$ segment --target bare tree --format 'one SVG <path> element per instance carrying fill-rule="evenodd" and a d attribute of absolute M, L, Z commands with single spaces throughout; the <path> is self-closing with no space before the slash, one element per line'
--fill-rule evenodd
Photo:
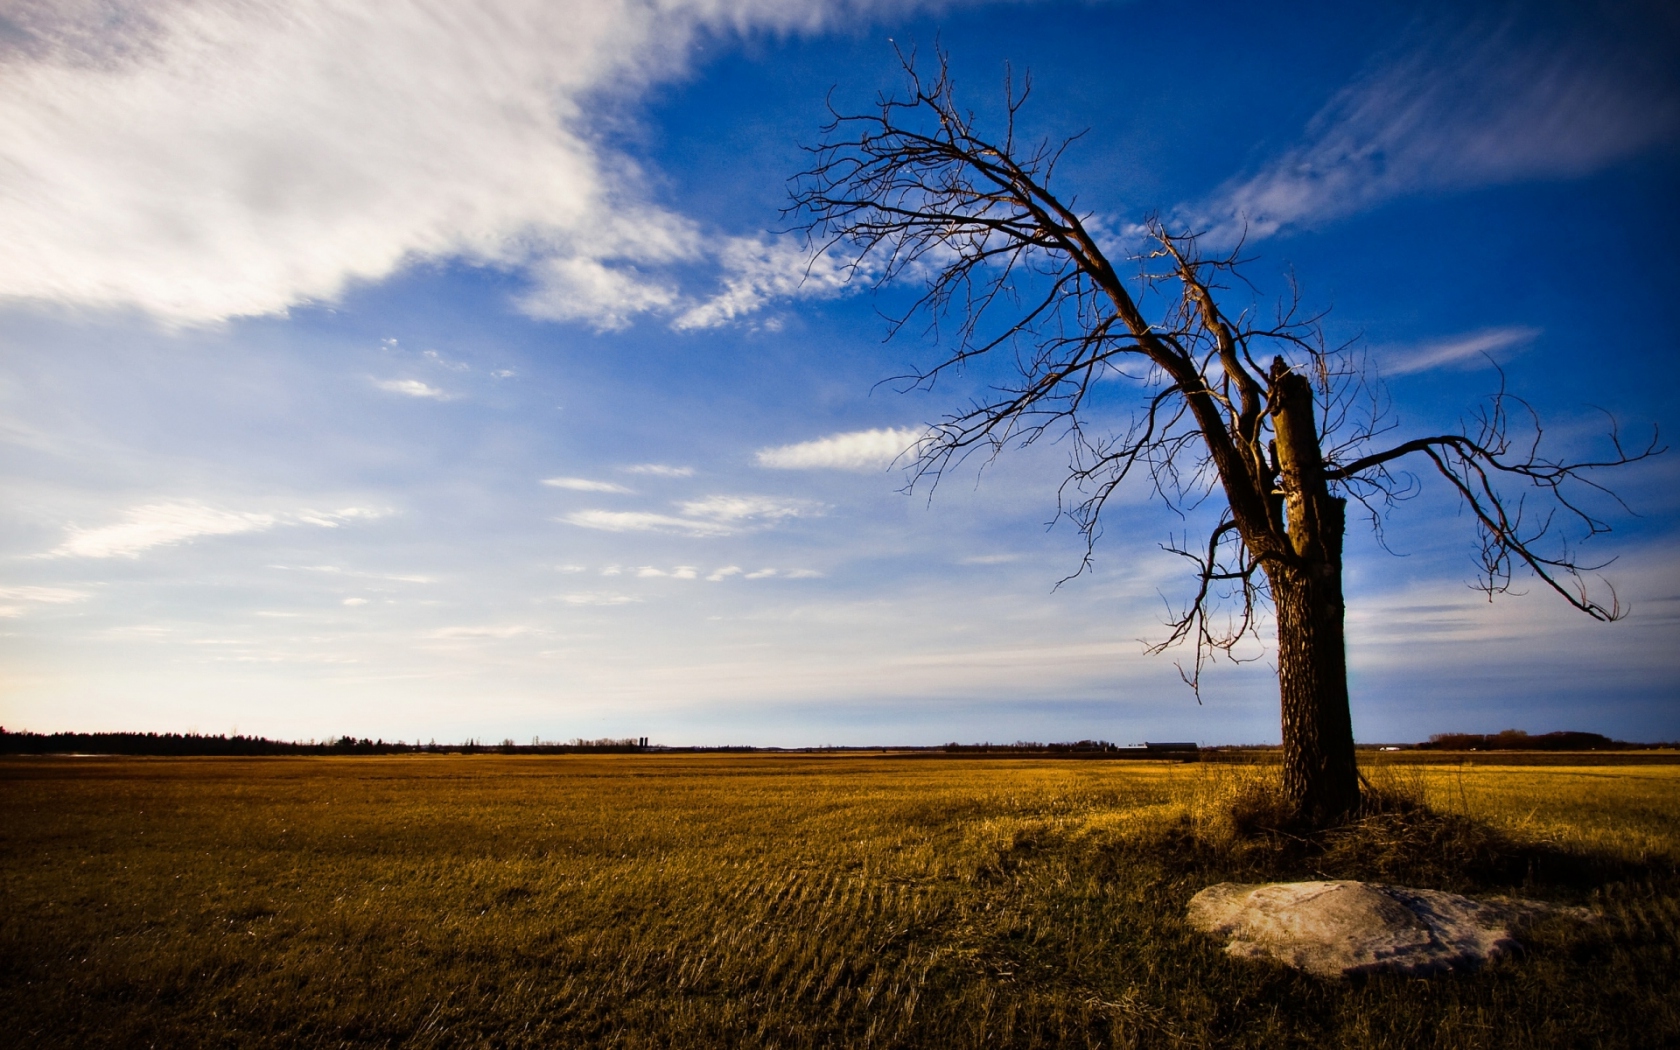
<path fill-rule="evenodd" d="M 1259 615 L 1269 605 L 1275 618 L 1286 797 L 1304 822 L 1323 825 L 1357 810 L 1361 801 L 1349 710 L 1343 627 L 1343 540 L 1348 499 L 1361 503 L 1379 529 L 1385 508 L 1417 483 L 1399 461 L 1419 458 L 1452 485 L 1478 527 L 1483 589 L 1491 596 L 1510 587 L 1513 571 L 1524 568 L 1588 616 L 1611 621 L 1623 613 L 1613 594 L 1595 596 L 1569 538 L 1608 530 L 1579 497 L 1609 494 L 1590 473 L 1657 454 L 1657 441 L 1628 452 L 1611 429 L 1612 453 L 1596 462 L 1563 462 L 1541 456 L 1537 418 L 1502 388 L 1463 431 L 1374 447 L 1389 425 L 1380 389 L 1349 346 L 1326 347 L 1317 316 L 1303 313 L 1295 289 L 1263 319 L 1253 308 L 1230 308 L 1242 258 L 1201 254 L 1194 235 L 1153 218 L 1136 236 L 1137 276 L 1123 279 L 1092 216 L 1050 188 L 1058 161 L 1071 142 L 1020 141 L 1015 124 L 1029 92 L 1008 86 L 1001 138 L 984 138 L 972 114 L 957 107 L 944 55 L 930 80 L 902 55 L 908 90 L 859 115 L 833 112 L 809 169 L 793 179 L 793 207 L 820 251 L 845 253 L 858 280 L 920 283 L 913 307 L 893 318 L 893 332 L 919 315 L 949 348 L 937 365 L 904 378 L 923 388 L 955 370 L 1007 360 L 1012 377 L 936 423 L 915 453 L 912 482 L 932 482 L 973 451 L 993 454 L 1044 439 L 1068 439 L 1072 454 L 1059 508 L 1094 543 L 1107 500 L 1128 479 L 1151 486 L 1156 497 L 1181 510 L 1208 502 L 1220 512 L 1205 538 L 1166 545 L 1194 564 L 1194 589 L 1155 651 L 1188 642 L 1195 652 L 1184 677 L 1195 687 L 1206 662 L 1256 635 Z M 1127 379 L 1139 393 L 1128 423 L 1119 426 L 1094 402 Z"/>

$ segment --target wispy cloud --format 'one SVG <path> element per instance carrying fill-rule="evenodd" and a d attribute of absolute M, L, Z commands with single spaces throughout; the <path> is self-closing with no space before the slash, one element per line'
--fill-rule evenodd
<path fill-rule="evenodd" d="M 48 553 L 49 557 L 81 557 L 104 558 L 118 556 L 135 557 L 144 550 L 210 536 L 221 536 L 267 530 L 276 524 L 277 519 L 273 514 L 227 511 L 197 503 L 181 502 L 151 504 L 130 509 L 118 523 L 91 528 L 72 528 L 65 541 Z"/>
<path fill-rule="evenodd" d="M 451 626 L 428 631 L 425 637 L 442 640 L 463 639 L 506 639 L 532 633 L 534 629 L 526 625 L 512 624 L 496 625 Z"/>
<path fill-rule="evenodd" d="M 289 523 L 306 524 L 329 528 L 336 528 L 347 522 L 359 520 L 372 520 L 388 516 L 390 511 L 374 508 L 349 507 L 331 511 L 301 510 L 284 516 L 283 520 Z"/>
<path fill-rule="evenodd" d="M 717 537 L 738 534 L 788 518 L 819 515 L 824 511 L 823 505 L 809 501 L 756 496 L 728 496 L 720 495 L 679 503 L 680 516 L 646 511 L 611 511 L 598 509 L 584 510 L 565 515 L 557 520 L 580 527 L 613 532 L 658 532 L 701 537 Z"/>
<path fill-rule="evenodd" d="M 533 282 L 523 306 L 533 314 L 616 328 L 642 312 L 681 306 L 671 282 L 648 269 L 709 253 L 693 222 L 652 203 L 634 163 L 604 145 L 592 122 L 606 96 L 632 96 L 683 71 L 691 40 L 707 32 L 811 31 L 875 5 L 797 0 L 679 0 L 657 4 L 592 0 L 490 0 L 465 6 L 352 0 L 217 4 L 163 0 L 113 16 L 100 4 L 25 4 L 8 11 L 0 115 L 0 167 L 7 171 L 8 191 L 0 201 L 0 295 L 95 307 L 133 307 L 184 324 L 279 312 L 302 302 L 334 299 L 353 281 L 378 280 L 417 260 L 452 258 L 523 270 Z M 723 319 L 745 310 L 764 277 L 745 278 L 707 315 Z"/>
<path fill-rule="evenodd" d="M 839 433 L 810 441 L 759 450 L 755 458 L 759 466 L 777 469 L 832 469 L 852 471 L 883 471 L 925 438 L 925 431 L 908 428 L 886 428 Z"/>
<path fill-rule="evenodd" d="M 374 385 L 379 389 L 411 397 L 433 399 L 442 401 L 451 399 L 451 395 L 446 391 L 429 385 L 422 381 L 411 379 L 374 380 Z"/>
<path fill-rule="evenodd" d="M 728 522 L 737 522 L 751 520 L 776 520 L 784 518 L 821 515 L 823 507 L 810 501 L 757 496 L 711 496 L 703 499 L 683 502 L 680 506 L 684 515 Z"/>
<path fill-rule="evenodd" d="M 136 557 L 143 551 L 160 546 L 176 544 L 201 538 L 265 531 L 277 525 L 307 524 L 323 527 L 337 527 L 342 521 L 383 516 L 382 512 L 356 507 L 331 512 L 305 511 L 280 514 L 260 512 L 231 511 L 191 501 L 148 504 L 129 509 L 117 523 L 90 528 L 71 527 L 65 541 L 44 556 L 49 557 Z"/>
<path fill-rule="evenodd" d="M 717 251 L 718 260 L 724 272 L 723 291 L 681 313 L 672 323 L 677 330 L 720 327 L 756 312 L 775 298 L 820 297 L 836 294 L 847 285 L 852 275 L 850 261 L 833 251 L 816 255 L 792 236 L 776 238 L 728 238 Z"/>
<path fill-rule="evenodd" d="M 88 592 L 65 588 L 40 586 L 0 586 L 0 600 L 11 600 L 53 604 L 68 604 L 82 601 L 90 597 Z"/>
<path fill-rule="evenodd" d="M 1406 348 L 1391 348 L 1381 351 L 1379 357 L 1383 373 L 1390 376 L 1400 376 L 1424 372 L 1444 367 L 1474 365 L 1483 362 L 1486 357 L 1521 347 L 1531 342 L 1541 334 L 1537 328 L 1513 326 L 1481 330 Z"/>
<path fill-rule="evenodd" d="M 1219 243 L 1270 236 L 1286 228 L 1333 219 L 1408 193 L 1494 184 L 1530 178 L 1573 177 L 1600 169 L 1680 134 L 1680 75 L 1656 34 L 1625 33 L 1611 41 L 1586 22 L 1537 32 L 1516 24 L 1428 29 L 1337 94 L 1309 123 L 1303 141 L 1251 173 L 1227 183 L 1206 203 L 1186 210 L 1185 218 Z"/>
<path fill-rule="evenodd" d="M 696 567 L 690 566 L 678 566 L 668 571 L 654 566 L 642 566 L 636 569 L 635 575 L 639 578 L 668 578 L 686 580 L 693 580 L 698 578 L 698 571 Z"/>
<path fill-rule="evenodd" d="M 682 534 L 699 537 L 713 537 L 730 535 L 739 530 L 729 525 L 715 521 L 680 517 L 650 512 L 596 510 L 578 511 L 565 515 L 558 520 L 575 526 L 609 532 L 658 532 Z"/>
<path fill-rule="evenodd" d="M 695 473 L 694 468 L 687 466 L 677 466 L 655 463 L 628 465 L 620 469 L 628 473 L 660 477 L 673 478 L 690 477 Z"/>
<path fill-rule="evenodd" d="M 573 477 L 557 477 L 545 479 L 540 483 L 546 486 L 573 491 L 628 494 L 633 491 L 622 485 L 609 482 Z"/>
<path fill-rule="evenodd" d="M 794 569 L 780 569 L 773 567 L 765 567 L 749 572 L 737 565 L 729 565 L 715 570 L 704 578 L 711 582 L 720 582 L 735 576 L 739 576 L 746 580 L 760 580 L 773 578 L 790 579 L 810 579 L 821 578 L 825 575 L 820 571 L 802 568 Z"/>
<path fill-rule="evenodd" d="M 537 261 L 528 268 L 536 287 L 518 300 L 525 313 L 540 319 L 563 321 L 585 321 L 601 332 L 624 329 L 639 314 L 670 309 L 679 302 L 680 294 L 674 285 L 646 272 L 629 262 L 608 258 L 560 257 Z M 666 264 L 699 256 L 699 238 L 686 222 L 673 216 L 666 218 L 665 245 L 649 247 L 638 261 Z"/>
<path fill-rule="evenodd" d="M 631 604 L 639 602 L 643 599 L 629 595 L 592 592 L 577 592 L 561 596 L 561 600 L 567 604 L 585 606 L 614 606 Z"/>
<path fill-rule="evenodd" d="M 436 350 L 429 349 L 422 352 L 422 356 L 432 363 L 452 371 L 463 372 L 470 370 L 470 366 L 464 362 L 454 361 L 445 358 Z"/>
<path fill-rule="evenodd" d="M 391 574 L 349 569 L 331 565 L 303 566 L 269 565 L 271 569 L 286 571 L 304 571 L 351 577 L 423 584 L 437 582 L 434 577 L 416 574 Z"/>
<path fill-rule="evenodd" d="M 86 592 L 65 588 L 37 586 L 0 587 L 0 601 L 18 601 L 45 604 L 68 604 L 82 601 L 91 596 Z M 24 616 L 28 611 L 28 605 L 0 604 L 0 618 L 12 619 Z"/>

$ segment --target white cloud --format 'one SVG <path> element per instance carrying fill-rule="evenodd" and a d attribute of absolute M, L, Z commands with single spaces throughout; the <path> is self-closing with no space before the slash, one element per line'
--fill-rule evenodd
<path fill-rule="evenodd" d="M 367 604 L 367 599 L 358 597 L 343 598 L 342 604 L 349 607 L 359 606 Z"/>
<path fill-rule="evenodd" d="M 326 513 L 309 510 L 285 514 L 230 511 L 191 501 L 155 503 L 129 509 L 118 523 L 91 528 L 71 527 L 65 541 L 44 556 L 49 557 L 133 557 L 150 548 L 190 541 L 197 538 L 265 531 L 277 525 L 307 524 L 322 527 L 337 527 L 342 521 L 380 517 L 386 512 L 354 507 Z"/>
<path fill-rule="evenodd" d="M 0 161 L 8 186 L 0 202 L 0 295 L 100 309 L 135 307 L 176 324 L 284 312 L 289 306 L 337 298 L 352 282 L 379 280 L 416 261 L 449 258 L 530 272 L 536 287 L 523 303 L 533 314 L 618 327 L 640 311 L 678 306 L 669 282 L 643 271 L 706 251 L 691 221 L 650 204 L 634 164 L 603 146 L 594 121 L 652 84 L 680 74 L 695 36 L 734 31 L 813 31 L 876 4 L 790 0 L 500 0 L 451 5 L 412 0 L 300 0 L 226 4 L 163 0 L 146 6 L 34 3 L 10 8 L 0 71 Z M 735 305 L 713 307 L 718 316 L 745 309 L 751 294 L 731 288 Z"/>
<path fill-rule="evenodd" d="M 959 559 L 959 564 L 968 565 L 988 565 L 1008 563 L 1019 559 L 1020 555 L 1004 553 L 1006 554 L 999 554 L 969 556 Z"/>
<path fill-rule="evenodd" d="M 227 511 L 192 502 L 177 502 L 146 505 L 130 509 L 119 523 L 87 529 L 72 527 L 69 537 L 47 555 L 55 557 L 136 557 L 142 551 L 158 546 L 179 543 L 206 536 L 228 535 L 267 530 L 278 522 L 272 514 Z"/>
<path fill-rule="evenodd" d="M 756 461 L 759 466 L 778 469 L 833 469 L 853 471 L 885 470 L 925 438 L 925 431 L 909 428 L 887 428 L 838 433 L 811 441 L 764 449 L 757 452 Z"/>
<path fill-rule="evenodd" d="M 832 251 L 815 256 L 793 238 L 728 238 L 716 254 L 725 273 L 724 290 L 679 315 L 672 324 L 678 330 L 719 327 L 760 309 L 773 298 L 822 296 L 835 294 L 846 286 L 851 276 L 849 261 Z"/>
<path fill-rule="evenodd" d="M 0 600 L 14 600 L 53 604 L 66 604 L 82 601 L 91 596 L 86 592 L 64 588 L 35 586 L 16 586 L 8 587 L 0 586 Z"/>
<path fill-rule="evenodd" d="M 320 527 L 335 528 L 347 521 L 360 520 L 370 520 L 388 516 L 389 511 L 372 508 L 347 507 L 332 511 L 324 511 L 305 510 L 294 513 L 288 517 L 297 523 L 315 525 Z"/>
<path fill-rule="evenodd" d="M 732 576 L 741 574 L 744 570 L 739 566 L 731 565 L 717 569 L 705 578 L 711 582 L 719 582 Z"/>
<path fill-rule="evenodd" d="M 719 495 L 681 503 L 680 508 L 684 515 L 726 522 L 746 521 L 755 519 L 778 520 L 783 518 L 820 515 L 822 507 L 809 501 L 756 496 L 723 496 Z"/>
<path fill-rule="evenodd" d="M 820 515 L 824 507 L 809 501 L 755 496 L 720 496 L 680 503 L 681 516 L 639 511 L 583 510 L 566 515 L 556 520 L 581 527 L 614 532 L 660 532 L 702 537 L 715 537 L 733 535 L 787 518 Z M 616 566 L 602 572 L 617 573 Z"/>
<path fill-rule="evenodd" d="M 597 330 L 608 331 L 626 328 L 637 314 L 674 307 L 680 295 L 672 285 L 651 280 L 631 265 L 612 266 L 599 258 L 545 258 L 529 268 L 538 285 L 535 290 L 519 299 L 519 305 L 529 315 L 546 320 L 590 322 Z M 672 249 L 654 254 L 655 262 L 672 262 L 698 255 L 698 238 L 685 230 L 679 241 L 690 246 L 685 250 Z"/>
<path fill-rule="evenodd" d="M 452 396 L 445 391 L 431 386 L 419 380 L 407 379 L 374 380 L 375 386 L 383 390 L 412 397 L 440 400 L 449 400 Z"/>
<path fill-rule="evenodd" d="M 347 569 L 334 565 L 302 566 L 269 565 L 268 568 L 285 571 L 300 571 L 315 572 L 359 578 L 365 578 L 424 584 L 436 582 L 434 577 L 415 574 L 389 574 Z"/>
<path fill-rule="evenodd" d="M 1573 177 L 1592 172 L 1674 137 L 1680 129 L 1680 89 L 1671 59 L 1651 34 L 1621 33 L 1594 24 L 1560 25 L 1555 39 L 1533 36 L 1512 25 L 1435 30 L 1340 91 L 1308 124 L 1304 141 L 1246 177 L 1235 179 L 1183 218 L 1218 244 L 1231 243 L 1244 233 L 1252 239 L 1352 213 L 1406 193 L 1487 185 L 1531 178 Z M 1636 20 L 1638 5 L 1627 5 L 1627 20 Z"/>
<path fill-rule="evenodd" d="M 1383 373 L 1390 376 L 1408 375 L 1454 365 L 1474 365 L 1499 352 L 1522 346 L 1540 335 L 1540 329 L 1513 326 L 1482 330 L 1424 344 L 1415 347 L 1385 350 L 1381 355 Z"/>
<path fill-rule="evenodd" d="M 433 363 L 452 371 L 470 371 L 470 366 L 463 362 L 452 361 L 443 357 L 435 350 L 425 350 L 422 356 Z"/>
<path fill-rule="evenodd" d="M 533 629 L 525 625 L 510 624 L 506 625 L 471 626 L 456 626 L 437 629 L 427 632 L 426 637 L 434 639 L 471 639 L 475 638 L 506 639 L 532 633 Z"/>
<path fill-rule="evenodd" d="M 668 578 L 688 580 L 696 579 L 698 575 L 697 569 L 692 566 L 678 566 L 668 571 L 654 566 L 641 566 L 636 570 L 635 575 L 640 578 Z"/>
<path fill-rule="evenodd" d="M 807 579 L 820 578 L 825 575 L 817 570 L 803 569 L 782 570 L 772 567 L 766 567 L 746 574 L 742 577 L 747 580 L 756 580 L 772 578 L 791 579 Z M 728 570 L 721 570 L 707 579 L 720 580 L 726 575 L 740 574 L 741 570 L 733 566 Z"/>
<path fill-rule="evenodd" d="M 578 592 L 562 596 L 561 600 L 571 605 L 598 606 L 612 606 L 630 604 L 639 602 L 643 599 L 627 595 L 586 592 Z"/>
<path fill-rule="evenodd" d="M 670 478 L 689 477 L 695 473 L 693 467 L 683 466 L 673 466 L 655 463 L 624 466 L 622 469 L 628 473 Z"/>
<path fill-rule="evenodd" d="M 557 477 L 542 480 L 542 485 L 574 491 L 627 494 L 633 492 L 629 488 L 614 483 L 573 477 Z"/>
<path fill-rule="evenodd" d="M 730 535 L 739 530 L 731 526 L 714 521 L 685 518 L 649 512 L 585 510 L 566 515 L 558 520 L 576 526 L 610 532 L 659 532 L 683 534 L 699 537 L 712 537 Z"/>

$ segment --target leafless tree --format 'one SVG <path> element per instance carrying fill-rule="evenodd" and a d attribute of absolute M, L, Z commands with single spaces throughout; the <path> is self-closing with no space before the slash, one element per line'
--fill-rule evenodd
<path fill-rule="evenodd" d="M 1023 141 L 1016 124 L 1029 90 L 1007 87 L 1000 137 L 988 139 L 955 100 L 944 55 L 931 78 L 921 76 L 912 55 L 902 56 L 907 88 L 859 115 L 833 112 L 809 169 L 794 178 L 792 208 L 819 251 L 844 253 L 856 279 L 921 287 L 913 307 L 893 318 L 894 331 L 918 316 L 928 321 L 947 351 L 936 365 L 907 377 L 911 386 L 930 386 L 951 372 L 1008 362 L 1012 377 L 937 422 L 914 454 L 913 481 L 931 482 L 972 452 L 992 454 L 1045 439 L 1067 439 L 1073 451 L 1059 509 L 1094 542 L 1106 503 L 1121 485 L 1134 480 L 1177 509 L 1207 503 L 1220 513 L 1205 538 L 1166 545 L 1193 564 L 1192 596 L 1174 616 L 1157 651 L 1185 642 L 1194 649 L 1185 677 L 1195 686 L 1205 662 L 1255 635 L 1262 609 L 1275 618 L 1286 797 L 1305 823 L 1326 824 L 1357 810 L 1361 800 L 1349 709 L 1343 628 L 1342 543 L 1349 498 L 1369 509 L 1378 527 L 1385 507 L 1416 484 L 1399 461 L 1418 459 L 1450 483 L 1476 523 L 1485 591 L 1506 591 L 1518 569 L 1530 572 L 1581 612 L 1605 621 L 1623 614 L 1612 592 L 1598 597 L 1568 537 L 1608 530 L 1580 497 L 1608 494 L 1591 474 L 1659 453 L 1656 442 L 1626 450 L 1611 427 L 1612 453 L 1595 462 L 1565 462 L 1542 456 L 1537 418 L 1502 388 L 1464 430 L 1375 447 L 1391 429 L 1379 386 L 1349 346 L 1330 347 L 1294 290 L 1267 315 L 1231 305 L 1242 282 L 1239 253 L 1204 255 L 1193 233 L 1154 219 L 1132 234 L 1137 275 L 1123 279 L 1111 255 L 1118 240 L 1051 187 L 1058 162 L 1071 142 Z M 1139 393 L 1128 423 L 1117 427 L 1097 402 L 1128 382 Z"/>

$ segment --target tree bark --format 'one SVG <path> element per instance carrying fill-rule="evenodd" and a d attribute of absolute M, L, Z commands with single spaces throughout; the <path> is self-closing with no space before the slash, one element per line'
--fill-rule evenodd
<path fill-rule="evenodd" d="M 1269 574 L 1277 618 L 1278 665 L 1283 749 L 1283 788 L 1286 799 L 1304 822 L 1316 826 L 1334 822 L 1358 809 L 1360 797 L 1348 699 L 1339 565 L 1331 572 L 1305 571 L 1291 565 Z"/>
<path fill-rule="evenodd" d="M 1342 566 L 1345 500 L 1329 495 L 1318 442 L 1311 385 L 1305 377 L 1289 373 L 1281 359 L 1273 364 L 1272 409 L 1288 551 L 1265 565 L 1276 609 L 1283 754 L 1283 789 L 1287 800 L 1301 820 L 1316 827 L 1331 823 L 1358 810 L 1360 798 L 1346 676 Z"/>

